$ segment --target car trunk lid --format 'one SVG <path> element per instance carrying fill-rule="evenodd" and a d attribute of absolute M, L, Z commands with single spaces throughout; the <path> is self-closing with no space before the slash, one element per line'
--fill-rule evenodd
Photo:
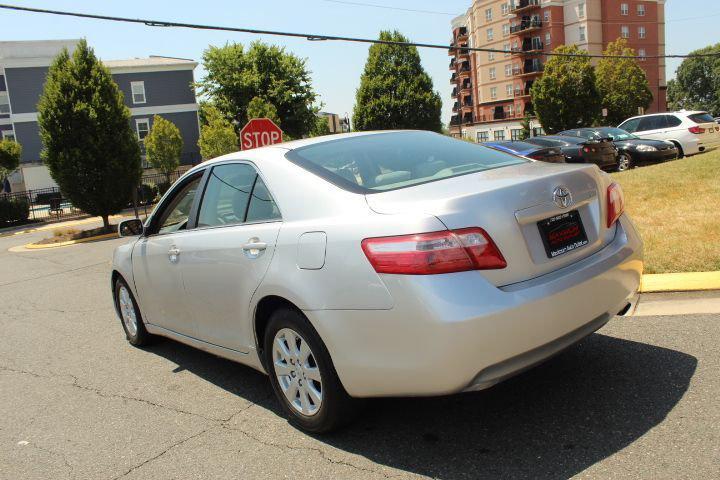
<path fill-rule="evenodd" d="M 409 212 L 421 212 L 434 215 L 443 222 L 448 229 L 479 227 L 485 229 L 500 249 L 508 264 L 505 269 L 483 271 L 483 275 L 495 285 L 502 286 L 538 277 L 573 263 L 594 253 L 612 240 L 614 229 L 607 229 L 605 218 L 607 181 L 594 165 L 567 165 L 530 162 L 446 179 L 391 191 L 365 195 L 371 210 L 381 214 L 399 214 Z M 586 245 L 553 258 L 549 258 L 537 223 L 570 211 L 577 211 L 582 222 L 588 241 Z M 571 203 L 566 209 L 555 203 L 554 193 L 558 187 L 565 187 L 573 197 Z"/>

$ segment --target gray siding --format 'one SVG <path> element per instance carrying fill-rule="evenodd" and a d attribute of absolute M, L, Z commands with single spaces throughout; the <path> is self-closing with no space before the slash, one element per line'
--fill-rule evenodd
<path fill-rule="evenodd" d="M 179 130 L 183 139 L 183 151 L 181 159 L 181 164 L 188 165 L 199 163 L 201 159 L 198 145 L 199 135 L 199 126 L 197 112 L 182 112 L 159 115 L 174 123 Z M 141 115 L 139 116 L 133 116 L 131 120 L 131 125 L 134 132 L 136 128 L 135 119 L 142 118 L 148 118 L 150 122 L 150 126 L 152 129 L 153 121 L 153 115 Z"/>
<path fill-rule="evenodd" d="M 125 102 L 128 107 L 146 107 L 181 104 L 190 104 L 196 102 L 194 90 L 191 85 L 194 79 L 192 70 L 117 74 L 112 75 L 125 97 Z M 132 81 L 144 81 L 146 100 L 146 104 L 132 104 L 131 85 Z"/>
<path fill-rule="evenodd" d="M 0 124 L 0 132 L 6 130 L 12 130 L 13 128 L 12 124 Z"/>
<path fill-rule="evenodd" d="M 8 91 L 10 92 L 10 100 L 13 114 L 27 113 L 36 112 L 40 95 L 42 94 L 48 67 L 27 67 L 23 68 L 6 68 L 5 71 Z"/>
<path fill-rule="evenodd" d="M 43 147 L 39 134 L 39 128 L 37 122 L 19 122 L 14 124 L 16 139 L 22 146 L 22 156 L 21 163 L 36 163 L 41 162 L 40 153 Z"/>

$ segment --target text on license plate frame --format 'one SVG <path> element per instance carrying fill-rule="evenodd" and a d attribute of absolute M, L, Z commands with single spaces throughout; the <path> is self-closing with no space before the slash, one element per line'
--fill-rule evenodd
<path fill-rule="evenodd" d="M 540 235 L 548 258 L 552 259 L 575 250 L 584 246 L 589 243 L 580 214 L 578 210 L 572 210 L 537 222 Z"/>

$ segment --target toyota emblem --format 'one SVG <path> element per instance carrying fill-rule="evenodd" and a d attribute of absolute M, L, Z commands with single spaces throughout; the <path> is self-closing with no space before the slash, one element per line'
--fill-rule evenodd
<path fill-rule="evenodd" d="M 563 186 L 559 186 L 554 189 L 553 195 L 554 203 L 559 207 L 564 209 L 570 207 L 573 203 L 572 195 L 568 188 Z"/>

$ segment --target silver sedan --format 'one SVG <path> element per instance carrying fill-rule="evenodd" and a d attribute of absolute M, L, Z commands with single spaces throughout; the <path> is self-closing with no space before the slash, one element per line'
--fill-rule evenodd
<path fill-rule="evenodd" d="M 366 397 L 444 395 L 487 388 L 540 362 L 595 331 L 628 306 L 640 283 L 642 271 L 642 243 L 624 208 L 622 189 L 594 165 L 545 164 L 428 132 L 398 131 L 343 135 L 304 140 L 228 155 L 194 167 L 173 185 L 144 224 L 135 219 L 120 223 L 120 234 L 133 238 L 114 252 L 112 282 L 115 304 L 129 343 L 143 346 L 155 336 L 168 337 L 268 373 L 279 401 L 291 420 L 308 431 L 326 432 L 352 419 L 359 400 Z"/>

